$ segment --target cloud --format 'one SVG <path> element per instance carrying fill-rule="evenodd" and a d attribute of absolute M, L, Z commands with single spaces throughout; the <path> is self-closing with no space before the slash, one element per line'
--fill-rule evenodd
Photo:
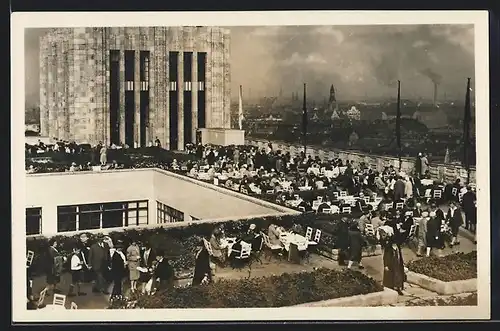
<path fill-rule="evenodd" d="M 334 85 L 337 91 L 339 100 L 368 95 L 376 97 L 393 95 L 395 81 L 400 80 L 408 97 L 432 97 L 433 89 L 429 78 L 422 75 L 422 71 L 428 69 L 442 77 L 440 91 L 446 91 L 448 97 L 462 97 L 465 89 L 466 77 L 474 77 L 474 30 L 472 25 L 372 25 L 368 26 L 257 26 L 231 27 L 231 67 L 232 93 L 236 98 L 239 85 L 243 85 L 245 95 L 252 89 L 252 96 L 273 96 L 282 88 L 285 95 L 300 91 L 304 82 L 308 83 L 308 95 L 319 98 L 328 97 L 330 85 Z M 38 37 L 41 29 L 31 29 L 26 38 L 26 77 L 26 99 L 36 105 L 38 101 Z"/>
<path fill-rule="evenodd" d="M 431 44 L 427 41 L 422 40 L 418 40 L 413 43 L 412 47 L 417 48 L 418 48 L 424 47 L 429 45 Z"/>

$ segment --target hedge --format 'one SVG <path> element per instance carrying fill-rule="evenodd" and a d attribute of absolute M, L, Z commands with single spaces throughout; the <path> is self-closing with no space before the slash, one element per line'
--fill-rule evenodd
<path fill-rule="evenodd" d="M 304 235 L 308 226 L 322 230 L 320 246 L 334 248 L 338 233 L 338 227 L 341 215 L 321 214 L 299 214 L 295 215 L 284 215 L 265 217 L 260 217 L 242 220 L 234 220 L 218 223 L 199 223 L 173 228 L 165 228 L 161 227 L 140 229 L 130 229 L 108 233 L 114 243 L 119 239 L 126 245 L 133 241 L 143 243 L 149 242 L 154 249 L 163 249 L 177 271 L 191 269 L 194 265 L 194 255 L 201 237 L 208 238 L 216 226 L 222 226 L 227 236 L 238 236 L 245 232 L 252 223 L 265 233 L 270 224 L 275 224 L 289 230 L 294 227 L 296 231 Z M 48 250 L 48 242 L 50 238 L 40 237 L 28 237 L 26 242 L 27 248 L 35 253 L 31 269 L 34 274 L 43 273 L 43 268 Z M 60 253 L 64 255 L 69 255 L 76 244 L 79 240 L 79 236 L 86 231 L 83 231 L 73 236 L 59 235 L 52 237 L 58 241 Z M 96 239 L 96 234 L 87 233 L 91 245 Z"/>
<path fill-rule="evenodd" d="M 371 278 L 357 271 L 348 270 L 338 271 L 323 268 L 310 272 L 294 273 L 290 274 L 286 273 L 278 276 L 272 276 L 235 280 L 222 279 L 210 284 L 202 286 L 191 286 L 175 288 L 162 291 L 150 296 L 140 296 L 134 308 L 236 308 L 265 307 L 280 307 L 291 306 L 304 303 L 353 296 L 383 291 L 383 286 Z M 111 304 L 110 309 L 125 308 L 122 302 Z"/>
<path fill-rule="evenodd" d="M 422 274 L 439 280 L 447 282 L 471 279 L 477 278 L 477 250 L 466 254 L 460 253 L 451 254 L 443 257 L 432 257 L 424 258 L 410 262 L 408 266 L 408 269 L 416 273 Z"/>
<path fill-rule="evenodd" d="M 418 300 L 408 302 L 407 306 L 477 306 L 478 304 L 477 292 L 476 292 L 465 295 L 455 295 L 448 297 L 437 297 L 425 298 Z"/>

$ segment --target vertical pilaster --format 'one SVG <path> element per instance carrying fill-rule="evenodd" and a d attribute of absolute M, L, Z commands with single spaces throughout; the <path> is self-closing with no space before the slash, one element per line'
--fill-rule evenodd
<path fill-rule="evenodd" d="M 120 143 L 125 143 L 125 54 L 125 45 L 123 37 L 125 33 L 124 28 L 120 27 L 115 27 L 117 28 L 112 28 L 117 35 L 115 38 L 115 49 L 120 51 L 119 74 L 119 79 L 120 89 L 119 96 L 120 104 L 119 111 L 120 133 Z"/>
<path fill-rule="evenodd" d="M 196 51 L 197 47 L 193 47 L 192 66 L 192 94 L 191 92 L 192 98 L 192 141 L 196 143 L 196 133 L 198 125 L 198 59 Z M 195 43 L 196 45 L 196 40 Z"/>
<path fill-rule="evenodd" d="M 140 49 L 140 28 L 133 28 L 132 41 L 133 49 L 135 53 L 134 60 L 134 93 L 135 97 L 134 136 L 134 142 L 138 147 L 140 144 L 140 52 L 137 50 Z"/>

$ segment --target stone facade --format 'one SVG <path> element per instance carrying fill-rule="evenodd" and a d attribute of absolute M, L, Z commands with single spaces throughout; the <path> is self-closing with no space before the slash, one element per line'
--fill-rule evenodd
<path fill-rule="evenodd" d="M 348 160 L 357 164 L 363 162 L 375 170 L 382 171 L 385 166 L 392 165 L 397 169 L 399 168 L 399 159 L 394 157 L 368 154 L 345 150 L 337 150 L 321 148 L 314 146 L 307 146 L 306 153 L 314 159 L 317 155 L 322 159 L 326 158 L 328 159 L 339 158 L 343 160 Z M 438 180 L 449 182 L 453 182 L 459 177 L 462 183 L 466 183 L 467 173 L 464 167 L 451 164 L 430 164 L 429 170 L 432 178 Z M 289 152 L 293 156 L 299 155 L 303 150 L 303 146 L 273 141 L 273 149 L 280 150 L 284 153 Z M 401 170 L 409 174 L 414 172 L 415 159 L 405 158 L 401 158 Z M 270 141 L 261 140 L 253 138 L 247 138 L 245 142 L 246 144 L 258 147 L 263 150 Z M 470 183 L 476 183 L 476 169 L 471 167 L 470 176 Z"/>
<path fill-rule="evenodd" d="M 229 30 L 216 27 L 113 27 L 111 28 L 63 28 L 53 29 L 40 39 L 40 92 L 41 134 L 45 136 L 94 144 L 100 142 L 111 144 L 110 99 L 110 51 L 120 51 L 119 72 L 119 110 L 118 119 L 120 142 L 125 142 L 125 50 L 134 51 L 134 78 L 135 110 L 133 134 L 134 143 L 140 144 L 140 94 L 146 85 L 149 92 L 149 105 L 148 118 L 145 131 L 145 139 L 148 143 L 158 137 L 164 147 L 172 149 L 184 149 L 184 90 L 188 86 L 192 93 L 192 141 L 196 140 L 198 109 L 198 90 L 203 89 L 205 93 L 205 128 L 230 128 L 230 64 L 229 59 L 230 37 Z M 169 118 L 169 52 L 179 52 L 176 89 L 178 93 L 178 133 L 177 146 L 169 146 L 170 127 Z M 149 73 L 147 82 L 141 81 L 141 67 L 139 55 L 141 51 L 149 51 Z M 198 80 L 197 61 L 200 52 L 206 53 L 205 80 L 201 85 Z M 183 52 L 192 52 L 191 78 L 183 77 Z"/>

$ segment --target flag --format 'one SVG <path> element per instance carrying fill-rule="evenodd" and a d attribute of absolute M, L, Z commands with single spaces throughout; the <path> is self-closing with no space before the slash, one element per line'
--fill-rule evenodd
<path fill-rule="evenodd" d="M 307 116 L 306 97 L 306 83 L 304 83 L 303 106 L 303 116 L 302 120 L 303 128 L 304 142 L 304 146 L 306 146 L 307 128 L 308 120 Z"/>
<path fill-rule="evenodd" d="M 470 132 L 471 110 L 471 98 L 470 94 L 471 88 L 470 83 L 472 79 L 468 78 L 467 83 L 467 87 L 465 101 L 464 115 L 463 124 L 463 136 L 464 146 L 463 153 L 464 151 L 463 160 L 463 164 L 467 170 L 469 167 L 469 158 L 470 136 Z"/>
<path fill-rule="evenodd" d="M 240 84 L 239 91 L 239 109 L 238 116 L 239 130 L 242 130 L 242 122 L 244 118 L 243 113 L 242 96 L 242 87 Z"/>

